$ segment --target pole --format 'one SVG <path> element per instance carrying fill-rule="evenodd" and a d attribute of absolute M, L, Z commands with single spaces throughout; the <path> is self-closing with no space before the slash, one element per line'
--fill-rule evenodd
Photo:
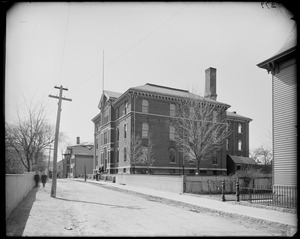
<path fill-rule="evenodd" d="M 48 178 L 49 180 L 50 172 L 49 174 L 50 166 L 50 161 L 51 147 L 51 143 L 50 145 L 49 153 L 48 166 L 48 171 L 47 173 L 48 175 L 47 174 Z"/>
<path fill-rule="evenodd" d="M 59 99 L 58 106 L 57 115 L 56 126 L 55 137 L 54 148 L 53 167 L 52 184 L 51 193 L 51 197 L 56 197 L 56 193 L 57 175 L 57 156 L 58 146 L 59 128 L 60 122 L 61 108 L 62 100 L 66 100 L 71 101 L 71 99 L 63 98 L 62 95 L 63 90 L 68 90 L 61 85 L 60 87 L 55 86 L 54 88 L 58 89 L 60 90 L 59 97 L 50 95 L 48 96 L 50 97 Z"/>

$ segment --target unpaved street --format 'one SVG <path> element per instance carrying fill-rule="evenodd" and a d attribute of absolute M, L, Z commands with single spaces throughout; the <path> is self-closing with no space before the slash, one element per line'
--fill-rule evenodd
<path fill-rule="evenodd" d="M 244 225 L 207 212 L 197 212 L 179 207 L 164 204 L 151 199 L 109 189 L 104 186 L 83 182 L 74 181 L 69 179 L 59 179 L 57 183 L 57 191 L 56 198 L 50 197 L 51 183 L 48 183 L 45 188 L 40 187 L 38 191 L 24 230 L 23 236 L 271 236 L 275 234 L 267 230 L 260 230 L 253 227 Z"/>

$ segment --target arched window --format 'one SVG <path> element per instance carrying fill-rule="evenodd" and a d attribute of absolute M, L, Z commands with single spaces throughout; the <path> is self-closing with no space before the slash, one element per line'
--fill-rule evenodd
<path fill-rule="evenodd" d="M 127 124 L 124 124 L 124 138 L 128 137 L 127 136 Z"/>
<path fill-rule="evenodd" d="M 240 150 L 241 152 L 242 148 L 242 140 L 238 140 L 238 150 Z"/>
<path fill-rule="evenodd" d="M 175 104 L 170 104 L 170 116 L 174 117 L 176 112 L 175 109 Z"/>
<path fill-rule="evenodd" d="M 144 113 L 148 113 L 149 109 L 149 104 L 148 100 L 142 100 L 142 112 Z"/>
<path fill-rule="evenodd" d="M 169 162 L 172 163 L 176 163 L 176 152 L 174 148 L 170 148 L 169 151 Z"/>
<path fill-rule="evenodd" d="M 148 123 L 143 123 L 142 126 L 142 138 L 147 138 L 148 136 L 149 127 Z"/>
<path fill-rule="evenodd" d="M 242 124 L 240 122 L 238 125 L 238 133 L 242 133 Z"/>
<path fill-rule="evenodd" d="M 170 132 L 169 136 L 170 140 L 175 140 L 175 127 L 171 125 L 170 126 Z"/>
<path fill-rule="evenodd" d="M 126 161 L 127 157 L 127 150 L 125 146 L 124 148 L 124 163 Z"/>

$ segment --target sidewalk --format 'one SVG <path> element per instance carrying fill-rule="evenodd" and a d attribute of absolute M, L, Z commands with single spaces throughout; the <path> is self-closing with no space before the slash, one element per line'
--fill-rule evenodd
<path fill-rule="evenodd" d="M 274 224 L 274 226 L 278 226 L 285 227 L 290 230 L 295 233 L 297 230 L 298 221 L 297 214 L 283 212 L 276 210 L 252 207 L 241 203 L 231 201 L 223 202 L 219 200 L 188 194 L 180 194 L 135 186 L 123 185 L 115 183 L 102 181 L 91 180 L 87 179 L 87 183 L 92 183 L 104 185 L 119 190 L 121 190 L 149 196 L 159 199 L 182 203 L 184 205 L 188 205 L 192 206 L 212 212 L 217 213 L 221 213 L 231 217 L 236 217 L 237 215 L 241 218 L 246 220 L 250 220 L 262 223 L 266 223 L 269 225 Z M 75 180 L 84 182 L 84 179 L 73 179 Z"/>

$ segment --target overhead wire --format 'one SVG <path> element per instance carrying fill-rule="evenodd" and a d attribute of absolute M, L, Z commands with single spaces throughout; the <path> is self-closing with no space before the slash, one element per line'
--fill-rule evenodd
<path fill-rule="evenodd" d="M 175 17 L 187 7 L 191 4 L 187 3 L 184 6 L 169 18 L 154 29 L 148 33 L 146 35 L 136 42 L 131 46 L 125 50 L 119 55 L 110 62 L 108 64 L 104 65 L 104 69 L 101 69 L 97 71 L 91 76 L 81 84 L 76 87 L 76 88 L 72 90 L 75 91 L 78 89 L 81 89 L 81 86 L 88 81 L 89 81 L 96 75 L 100 72 L 101 72 L 109 66 L 113 64 L 115 62 L 120 58 L 129 52 L 149 37 L 155 32 L 161 28 L 165 25 Z"/>

